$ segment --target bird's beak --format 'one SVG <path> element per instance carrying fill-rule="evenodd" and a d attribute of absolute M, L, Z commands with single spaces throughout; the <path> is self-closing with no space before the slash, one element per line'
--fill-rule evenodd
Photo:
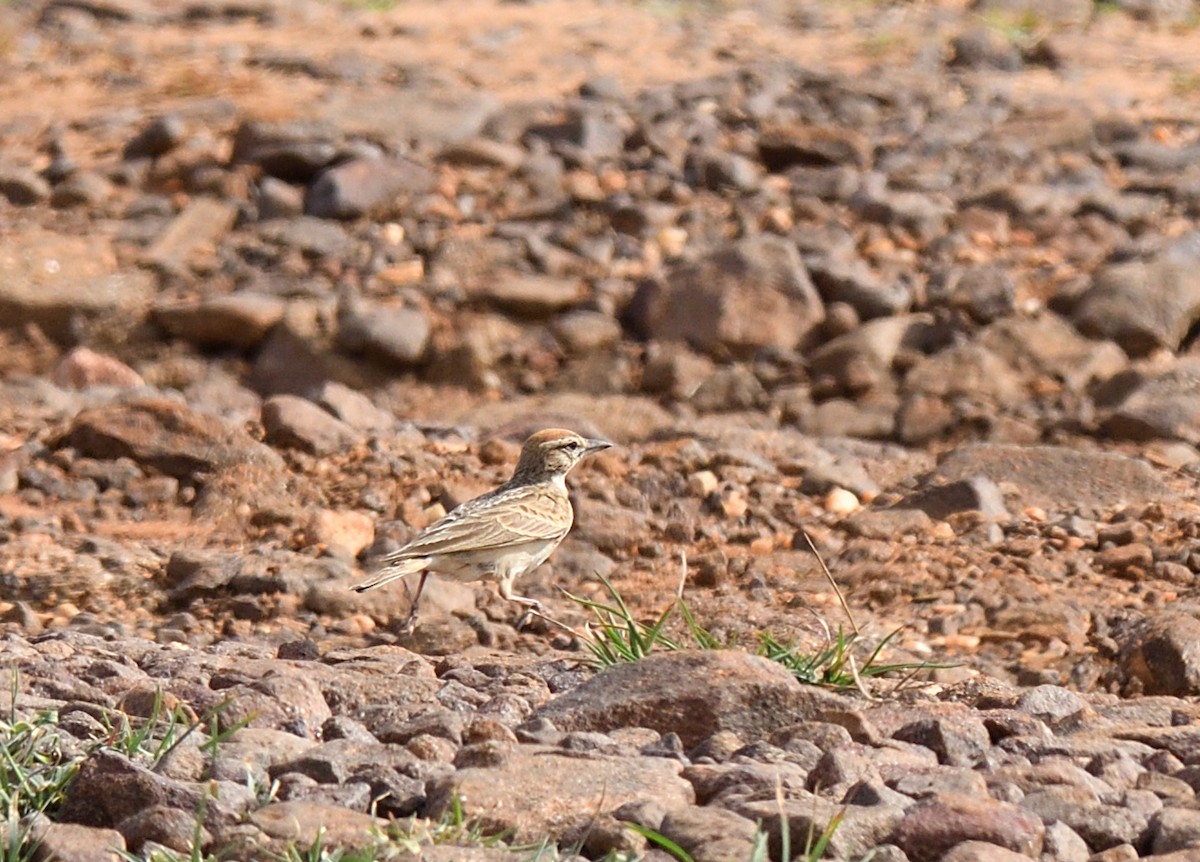
<path fill-rule="evenodd" d="M 585 454 L 590 454 L 604 450 L 613 447 L 612 443 L 606 440 L 600 439 L 587 439 L 585 442 Z"/>

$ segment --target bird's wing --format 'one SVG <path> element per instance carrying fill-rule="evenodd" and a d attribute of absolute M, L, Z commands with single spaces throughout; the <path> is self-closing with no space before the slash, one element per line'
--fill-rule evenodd
<path fill-rule="evenodd" d="M 538 486 L 524 486 L 490 493 L 460 506 L 427 528 L 406 545 L 386 557 L 385 562 L 390 563 L 409 558 L 461 552 L 493 550 L 538 541 L 554 541 L 562 538 L 570 528 L 573 516 L 569 500 L 564 493 Z"/>

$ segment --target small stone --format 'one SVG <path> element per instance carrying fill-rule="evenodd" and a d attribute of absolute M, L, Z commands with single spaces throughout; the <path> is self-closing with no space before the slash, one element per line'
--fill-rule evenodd
<path fill-rule="evenodd" d="M 837 515 L 848 515 L 857 510 L 861 505 L 857 496 L 851 491 L 836 487 L 827 492 L 823 502 L 823 507 L 827 512 Z"/>
<path fill-rule="evenodd" d="M 125 389 L 145 386 L 143 378 L 138 373 L 115 357 L 97 352 L 82 346 L 73 349 L 59 360 L 54 369 L 52 378 L 56 384 L 64 388 L 83 389 L 93 386 L 112 386 Z"/>

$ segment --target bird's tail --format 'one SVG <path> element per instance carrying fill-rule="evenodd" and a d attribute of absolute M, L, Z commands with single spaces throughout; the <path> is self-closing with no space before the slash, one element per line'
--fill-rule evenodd
<path fill-rule="evenodd" d="M 423 571 L 428 567 L 430 561 L 428 557 L 416 557 L 403 559 L 385 566 L 377 571 L 369 578 L 353 586 L 356 592 L 362 592 L 382 586 L 394 580 Z"/>

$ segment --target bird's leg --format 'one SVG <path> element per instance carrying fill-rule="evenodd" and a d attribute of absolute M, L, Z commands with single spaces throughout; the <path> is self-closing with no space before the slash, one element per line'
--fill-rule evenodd
<path fill-rule="evenodd" d="M 406 619 L 400 629 L 400 634 L 407 635 L 412 633 L 415 629 L 419 607 L 419 603 L 428 575 L 428 571 L 422 571 L 419 583 L 415 594 L 412 599 L 410 611 Z"/>
<path fill-rule="evenodd" d="M 544 616 L 542 605 L 539 601 L 527 597 L 516 595 L 512 592 L 513 578 L 509 577 L 502 577 L 499 581 L 498 593 L 503 599 L 526 606 L 527 610 L 518 621 L 516 628 L 520 631 L 533 615 Z"/>

